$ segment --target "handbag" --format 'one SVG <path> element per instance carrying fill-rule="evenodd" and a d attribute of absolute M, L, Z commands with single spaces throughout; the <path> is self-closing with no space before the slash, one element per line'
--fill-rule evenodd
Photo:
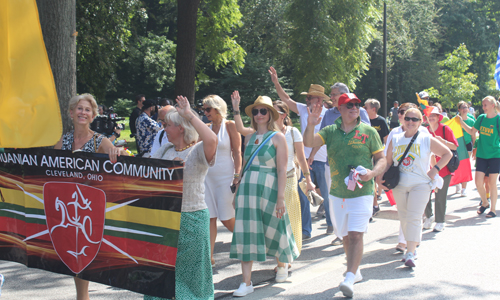
<path fill-rule="evenodd" d="M 458 169 L 460 162 L 460 160 L 458 156 L 458 152 L 457 150 L 453 150 L 449 149 L 452 153 L 452 157 L 448 163 L 447 166 L 449 171 L 453 173 L 455 171 Z M 446 141 L 445 134 L 445 126 L 443 126 L 443 136 L 445 139 Z"/>
<path fill-rule="evenodd" d="M 264 145 L 278 132 L 275 131 L 270 134 L 258 147 L 251 155 L 249 159 L 246 163 L 240 176 L 240 178 L 237 184 L 234 184 L 230 186 L 232 193 L 235 193 L 236 189 L 236 186 L 241 182 L 241 178 L 242 180 L 244 174 L 250 166 L 255 157 L 263 146 Z"/>
<path fill-rule="evenodd" d="M 400 158 L 397 165 L 392 165 L 383 176 L 384 184 L 389 190 L 393 189 L 398 185 L 400 177 L 400 172 L 399 167 L 400 163 L 404 160 L 408 152 L 419 133 L 418 130 L 417 132 L 413 137 L 407 147 L 404 153 Z"/>
<path fill-rule="evenodd" d="M 317 191 L 311 190 L 307 191 L 307 184 L 305 179 L 304 177 L 300 183 L 299 181 L 299 186 L 304 194 L 307 196 L 308 200 L 311 204 L 311 205 L 315 207 L 321 205 L 325 199 L 320 196 L 320 195 L 315 192 Z"/>

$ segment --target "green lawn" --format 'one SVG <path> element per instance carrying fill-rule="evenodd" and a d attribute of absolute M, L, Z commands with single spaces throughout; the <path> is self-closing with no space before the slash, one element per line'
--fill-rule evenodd
<path fill-rule="evenodd" d="M 129 118 L 127 117 L 126 116 L 125 120 L 117 122 L 120 124 L 124 124 L 125 125 L 125 129 L 121 131 L 121 135 L 119 139 L 117 140 L 124 140 L 128 141 L 126 146 L 132 153 L 137 154 L 137 149 L 136 145 L 135 138 L 131 138 L 130 135 L 131 133 L 129 125 Z"/>

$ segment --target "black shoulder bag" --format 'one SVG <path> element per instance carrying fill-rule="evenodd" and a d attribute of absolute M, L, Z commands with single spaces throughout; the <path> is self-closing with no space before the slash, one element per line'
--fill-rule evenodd
<path fill-rule="evenodd" d="M 400 163 L 404 160 L 417 136 L 418 136 L 419 132 L 417 130 L 417 132 L 413 137 L 407 147 L 404 153 L 400 159 L 399 158 L 397 166 L 393 164 L 387 171 L 384 175 L 383 178 L 384 182 L 383 185 L 385 185 L 389 190 L 393 189 L 398 185 L 400 178 L 400 172 L 399 167 Z M 392 153 L 391 156 L 392 158 Z"/>
<path fill-rule="evenodd" d="M 449 171 L 452 172 L 456 171 L 458 169 L 460 162 L 458 155 L 458 151 L 456 150 L 450 150 L 452 154 L 452 157 L 448 163 L 447 166 Z M 445 125 L 441 128 L 443 128 L 443 136 L 446 141 L 445 130 L 445 126 L 447 125 Z"/>

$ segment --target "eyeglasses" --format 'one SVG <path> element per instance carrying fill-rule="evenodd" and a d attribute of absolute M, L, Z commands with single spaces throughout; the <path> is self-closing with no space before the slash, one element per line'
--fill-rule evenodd
<path fill-rule="evenodd" d="M 267 114 L 268 110 L 265 108 L 257 109 L 253 108 L 255 109 L 252 109 L 252 115 L 254 116 L 258 115 L 259 111 L 261 115 L 265 116 Z"/>
<path fill-rule="evenodd" d="M 350 102 L 346 104 L 346 108 L 349 109 L 353 109 L 351 108 L 356 107 L 358 110 L 360 107 L 360 103 L 356 103 Z"/>
<path fill-rule="evenodd" d="M 212 107 L 206 107 L 208 108 L 204 108 L 202 109 L 208 113 L 210 113 L 210 112 L 212 109 Z"/>
<path fill-rule="evenodd" d="M 420 118 L 406 117 L 403 119 L 406 121 L 418 122 L 422 120 Z"/>
<path fill-rule="evenodd" d="M 404 115 L 406 110 L 398 110 L 398 114 L 403 115 Z"/>
<path fill-rule="evenodd" d="M 459 109 L 468 109 L 468 107 L 466 106 L 463 106 L 459 107 Z"/>

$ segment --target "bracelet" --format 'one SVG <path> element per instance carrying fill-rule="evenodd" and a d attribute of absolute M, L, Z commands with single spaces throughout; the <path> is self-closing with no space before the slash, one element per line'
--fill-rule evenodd
<path fill-rule="evenodd" d="M 303 173 L 304 176 L 309 176 L 310 174 L 310 172 L 306 172 L 308 173 Z"/>
<path fill-rule="evenodd" d="M 113 135 L 117 138 L 121 137 L 120 136 L 120 134 L 116 132 L 113 132 L 112 135 Z"/>
<path fill-rule="evenodd" d="M 233 115 L 240 115 L 240 111 L 233 111 Z"/>
<path fill-rule="evenodd" d="M 438 173 L 441 169 L 437 166 L 437 163 L 434 167 L 438 170 Z"/>
<path fill-rule="evenodd" d="M 240 177 L 240 174 L 239 173 L 235 173 L 233 177 L 234 179 L 235 177 L 235 179 Z"/>

